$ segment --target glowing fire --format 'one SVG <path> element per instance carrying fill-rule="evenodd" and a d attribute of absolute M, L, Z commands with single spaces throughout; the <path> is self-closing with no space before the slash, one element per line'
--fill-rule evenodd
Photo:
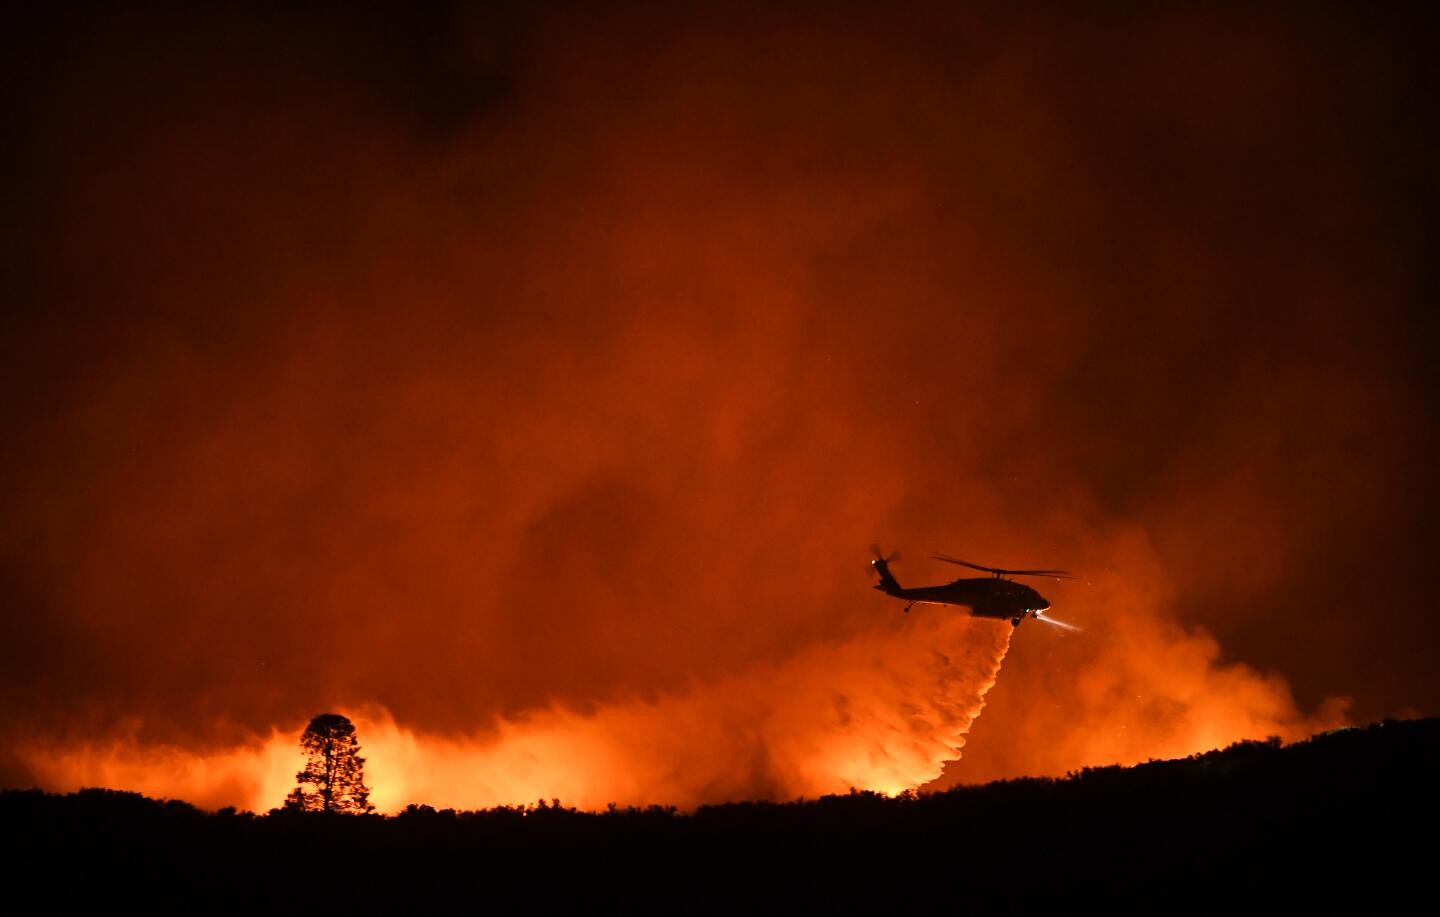
<path fill-rule="evenodd" d="M 395 812 L 413 801 L 465 809 L 557 798 L 583 808 L 671 803 L 683 807 L 740 799 L 783 799 L 865 789 L 893 794 L 925 785 L 958 756 L 1009 651 L 1011 625 L 944 612 L 912 615 L 897 629 L 807 647 L 778 665 L 761 665 L 654 698 L 600 703 L 585 713 L 556 704 L 469 735 L 443 735 L 410 729 L 377 704 L 344 711 L 357 723 L 375 803 L 381 812 Z M 1023 711 L 963 775 L 971 781 L 1025 774 L 1060 774 L 1081 766 L 1179 756 L 1269 734 L 1291 740 L 1345 721 L 1343 699 L 1331 699 L 1312 717 L 1299 714 L 1284 682 L 1238 664 L 1221 664 L 1215 640 L 1154 617 L 1131 614 L 1099 644 L 1087 646 L 1085 662 L 1044 689 L 1002 704 Z M 110 742 L 66 746 L 33 743 L 18 749 L 43 786 L 59 790 L 97 785 L 186 799 L 206 807 L 234 805 L 263 811 L 278 804 L 294 784 L 300 724 L 291 724 L 245 746 L 208 752 L 141 744 L 133 728 Z M 1110 617 L 1138 603 L 1135 584 L 1117 577 L 1091 593 L 1091 600 Z"/>
<path fill-rule="evenodd" d="M 746 798 L 784 799 L 864 788 L 893 794 L 933 780 L 947 760 L 955 758 L 997 675 L 1010 641 L 1009 625 L 954 615 L 932 615 L 890 635 L 809 649 L 774 669 L 760 668 L 656 700 L 604 705 L 587 715 L 556 707 L 521 720 L 502 722 L 491 735 L 460 738 L 416 734 L 376 706 L 350 712 L 361 738 L 376 807 L 391 813 L 412 802 L 471 808 L 558 798 L 569 804 L 596 809 L 610 803 L 691 805 Z M 189 799 L 205 805 L 233 804 L 262 810 L 278 804 L 293 784 L 297 762 L 294 734 L 277 731 L 252 747 L 204 755 L 169 747 L 147 748 L 128 741 L 66 749 L 31 747 L 27 758 L 48 787 L 101 785 Z"/>

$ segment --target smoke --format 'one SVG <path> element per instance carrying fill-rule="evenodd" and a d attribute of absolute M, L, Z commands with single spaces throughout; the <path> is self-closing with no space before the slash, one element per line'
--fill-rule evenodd
<path fill-rule="evenodd" d="M 1411 314 L 1414 266 L 1385 139 L 1408 105 L 1401 33 L 1300 13 L 1229 22 L 1181 12 L 1071 20 L 873 7 L 674 12 L 559 7 L 473 13 L 258 13 L 244 8 L 40 18 L 5 59 L 10 172 L 24 178 L 8 223 L 0 354 L 8 448 L 0 477 L 0 777 L 6 785 L 103 783 L 203 801 L 269 807 L 290 788 L 298 730 L 320 710 L 356 716 L 381 807 L 527 801 L 696 803 L 926 784 L 969 734 L 954 780 L 1023 775 L 1170 754 L 1336 722 L 1348 695 L 1359 718 L 1435 703 L 1423 614 L 1377 629 L 1356 608 L 1421 609 L 1414 581 L 1383 575 L 1423 544 L 1431 405 L 1417 385 L 1426 347 Z M 1022 625 L 1011 654 L 992 625 L 931 608 L 902 615 L 863 578 L 873 541 L 915 557 L 942 550 L 1003 567 L 1065 567 L 1086 578 L 1040 588 L 1077 633 Z M 949 572 L 909 560 L 894 569 L 906 585 L 939 582 Z"/>
<path fill-rule="evenodd" d="M 1218 641 L 1202 627 L 1177 622 L 1169 611 L 1177 602 L 1174 583 L 1158 566 L 1154 547 L 1144 533 L 1132 529 L 1113 532 L 1106 551 L 1116 566 L 1099 568 L 1072 591 L 1073 616 L 1087 625 L 1082 633 L 1047 632 L 1024 634 L 1007 668 L 1007 682 L 1024 684 L 1026 693 L 996 692 L 992 706 L 967 751 L 932 788 L 1002 779 L 1018 773 L 1056 777 L 1081 768 L 1180 757 L 1230 744 L 1240 739 L 1276 736 L 1291 742 L 1349 722 L 1350 697 L 1334 694 L 1307 712 L 1299 707 L 1285 678 L 1224 657 Z"/>

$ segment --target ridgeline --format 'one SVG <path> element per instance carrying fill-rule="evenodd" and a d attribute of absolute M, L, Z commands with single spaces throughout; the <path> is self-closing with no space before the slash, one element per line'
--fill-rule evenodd
<path fill-rule="evenodd" d="M 1429 892 L 1440 758 L 1440 719 L 1394 721 L 1325 733 L 1299 743 L 1247 742 L 1182 760 L 1086 769 L 1062 779 L 1020 779 L 894 799 L 863 791 L 792 803 L 741 803 L 704 807 L 689 815 L 659 807 L 587 813 L 552 804 L 463 812 L 414 805 L 396 816 L 332 816 L 276 811 L 262 817 L 228 810 L 207 814 L 185 803 L 96 788 L 62 796 L 34 790 L 0 792 L 0 820 L 17 884 L 56 889 L 45 877 L 61 870 L 123 897 L 178 904 L 221 891 L 230 903 L 295 900 L 312 884 L 352 890 L 361 902 L 459 899 L 475 906 L 517 901 L 532 908 L 601 910 L 860 909 L 865 902 L 966 911 L 979 904 L 1008 911 L 1065 899 L 1185 910 L 1256 903 L 1339 903 L 1335 895 L 1362 894 L 1368 902 Z"/>

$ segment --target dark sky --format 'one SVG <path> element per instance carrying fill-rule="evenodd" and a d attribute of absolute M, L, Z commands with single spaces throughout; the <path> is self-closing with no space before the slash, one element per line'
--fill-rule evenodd
<path fill-rule="evenodd" d="M 975 715 L 963 701 L 1004 665 L 950 779 L 990 779 L 1199 750 L 1253 733 L 1295 735 L 1336 721 L 1440 713 L 1430 582 L 1436 434 L 1436 36 L 1417 7 L 1332 4 L 1173 7 L 757 5 L 276 6 L 175 6 L 31 13 L 3 38 L 4 204 L 0 334 L 0 732 L 6 785 L 105 778 L 79 761 L 249 748 L 328 709 L 377 710 L 424 740 L 489 748 L 499 734 L 593 732 L 620 750 L 585 792 L 644 797 L 612 777 L 649 755 L 682 802 L 814 791 L 857 774 L 834 765 L 833 730 L 874 738 L 866 764 L 922 782 L 926 765 L 876 765 L 902 755 L 882 734 L 954 734 Z M 923 558 L 934 550 L 1003 566 L 1061 566 L 1085 574 L 1076 584 L 1036 583 L 1081 635 L 1025 627 L 991 660 L 992 634 L 904 616 L 865 580 L 870 541 L 905 551 L 896 576 L 917 585 L 954 574 Z M 708 756 L 679 739 L 701 718 L 722 723 Z M 228 784 L 206 798 L 250 800 Z"/>

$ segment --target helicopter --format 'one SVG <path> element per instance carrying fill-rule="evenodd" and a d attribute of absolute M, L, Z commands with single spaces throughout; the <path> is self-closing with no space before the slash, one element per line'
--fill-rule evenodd
<path fill-rule="evenodd" d="M 947 584 L 910 588 L 902 587 L 889 571 L 889 564 L 900 559 L 897 551 L 885 556 L 875 544 L 870 546 L 876 558 L 870 562 L 881 580 L 874 588 L 891 596 L 907 600 L 904 613 L 917 604 L 951 605 L 969 608 L 972 616 L 996 619 L 1009 619 L 1013 627 L 1017 627 L 1027 617 L 1068 630 L 1080 630 L 1077 626 L 1045 615 L 1051 604 L 1033 588 L 1006 578 L 1014 576 L 1046 576 L 1058 579 L 1076 579 L 1065 570 L 1010 570 L 983 566 L 940 554 L 930 555 L 933 559 L 989 573 L 988 577 L 961 578 Z"/>

